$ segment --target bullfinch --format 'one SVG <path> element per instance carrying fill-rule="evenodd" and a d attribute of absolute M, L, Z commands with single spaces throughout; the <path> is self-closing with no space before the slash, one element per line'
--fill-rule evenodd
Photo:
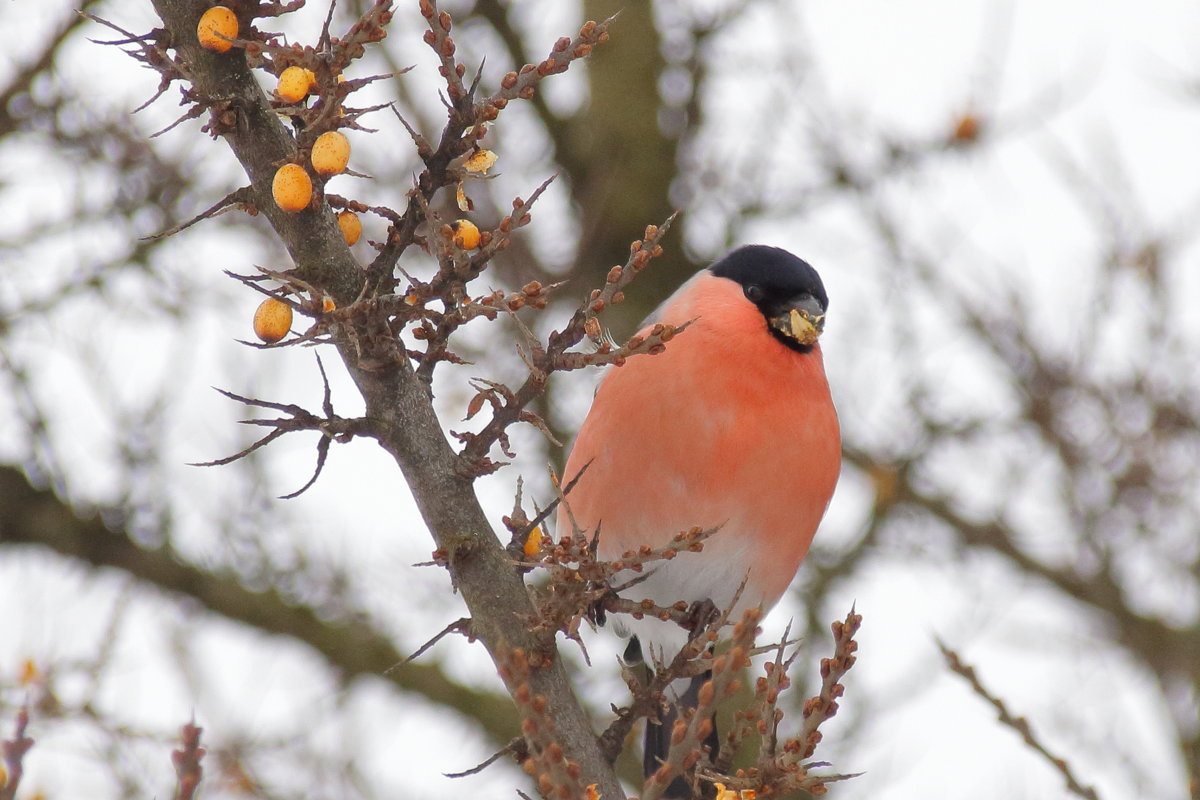
<path fill-rule="evenodd" d="M 753 245 L 738 248 L 686 281 L 645 323 L 691 324 L 657 355 L 635 357 L 605 373 L 563 471 L 566 482 L 583 472 L 559 512 L 559 530 L 569 530 L 570 517 L 587 532 L 599 529 L 598 557 L 616 561 L 627 551 L 667 545 L 675 534 L 695 526 L 719 528 L 698 551 L 647 565 L 648 578 L 621 593 L 632 600 L 649 599 L 661 606 L 708 601 L 723 611 L 746 581 L 732 619 L 751 606 L 773 607 L 791 582 L 830 501 L 840 470 L 840 433 L 818 343 L 829 301 L 816 269 L 783 249 Z M 687 640 L 688 633 L 676 624 L 650 617 L 640 620 L 612 619 L 619 634 L 635 636 L 625 655 L 669 662 Z M 704 676 L 697 676 L 646 729 L 645 775 L 655 772 L 668 751 L 673 720 L 694 701 Z M 673 784 L 670 796 L 689 796 Z M 715 729 L 707 744 L 716 751 Z"/>

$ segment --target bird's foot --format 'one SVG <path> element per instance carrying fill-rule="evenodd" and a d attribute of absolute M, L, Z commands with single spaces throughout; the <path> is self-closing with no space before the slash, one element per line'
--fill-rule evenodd
<path fill-rule="evenodd" d="M 689 642 L 703 633 L 709 625 L 720 617 L 721 612 L 709 598 L 694 602 L 688 607 L 687 616 L 680 624 L 684 629 L 689 630 Z"/>
<path fill-rule="evenodd" d="M 618 597 L 615 591 L 610 588 L 589 604 L 586 614 L 587 619 L 595 626 L 603 626 L 607 620 L 606 606 L 614 599 Z"/>

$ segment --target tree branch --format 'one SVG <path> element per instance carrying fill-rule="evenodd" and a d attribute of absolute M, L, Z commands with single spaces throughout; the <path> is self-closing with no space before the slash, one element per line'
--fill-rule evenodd
<path fill-rule="evenodd" d="M 997 711 L 999 721 L 1017 732 L 1022 738 L 1026 745 L 1039 754 L 1061 774 L 1066 782 L 1068 790 L 1085 800 L 1098 800 L 1098 796 L 1094 788 L 1081 784 L 1065 760 L 1053 755 L 1034 734 L 1027 719 L 1012 715 L 1002 700 L 988 691 L 982 684 L 972 667 L 963 663 L 958 654 L 940 642 L 937 643 L 950 669 L 968 681 L 973 691 L 993 706 Z"/>
<path fill-rule="evenodd" d="M 365 416 L 376 422 L 378 443 L 395 459 L 471 613 L 473 633 L 485 644 L 495 663 L 502 664 L 518 651 L 528 660 L 529 679 L 514 680 L 510 670 L 500 670 L 511 695 L 522 689 L 544 698 L 555 711 L 554 745 L 608 798 L 622 797 L 622 787 L 604 756 L 589 719 L 574 694 L 550 632 L 535 634 L 528 625 L 537 615 L 517 567 L 508 558 L 474 492 L 473 479 L 462 474 L 458 457 L 447 441 L 425 385 L 416 374 L 400 343 L 371 320 L 373 338 L 344 335 L 337 346 L 366 403 Z M 202 50 L 194 38 L 200 7 L 184 0 L 154 0 L 154 6 L 168 27 L 182 63 L 200 95 L 218 102 L 235 119 L 218 127 L 260 191 L 270 184 L 276 165 L 294 158 L 296 147 L 254 79 L 241 48 L 219 55 Z M 269 220 L 294 257 L 303 280 L 327 290 L 342 307 L 359 295 L 365 274 L 354 261 L 326 204 L 291 215 L 278 211 L 273 202 L 264 202 Z M 386 288 L 397 257 L 411 239 L 396 237 L 395 228 L 372 266 L 372 287 Z M 475 135 L 463 133 L 469 122 L 452 109 L 438 151 L 450 155 Z M 436 18 L 440 31 L 449 32 L 449 19 L 438 12 Z M 425 155 L 427 167 L 422 179 L 427 181 L 434 166 Z M 437 188 L 435 183 L 419 190 L 429 196 Z"/>
<path fill-rule="evenodd" d="M 351 609 L 342 620 L 331 620 L 327 612 L 287 601 L 277 590 L 251 591 L 232 576 L 219 576 L 183 562 L 169 546 L 147 549 L 137 546 L 122 529 L 111 529 L 96 515 L 83 517 L 49 490 L 35 488 L 17 468 L 0 466 L 0 547 L 36 545 L 96 567 L 112 567 L 165 591 L 193 598 L 210 612 L 269 634 L 286 636 L 311 647 L 347 680 L 368 676 L 384 679 L 396 686 L 471 716 L 498 746 L 508 742 L 517 731 L 509 701 L 501 696 L 468 688 L 447 679 L 437 667 L 409 663 L 385 635 L 375 630 Z"/>

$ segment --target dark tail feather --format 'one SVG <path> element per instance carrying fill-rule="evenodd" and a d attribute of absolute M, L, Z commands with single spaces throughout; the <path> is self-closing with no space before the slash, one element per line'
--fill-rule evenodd
<path fill-rule="evenodd" d="M 687 710 L 697 707 L 699 691 L 705 682 L 711 679 L 711 673 L 706 673 L 692 677 L 687 688 L 677 703 L 670 704 L 666 711 L 660 714 L 661 719 L 658 723 L 648 718 L 645 736 L 643 767 L 647 778 L 656 772 L 669 753 L 671 735 L 675 722 Z M 693 797 L 688 784 L 682 776 L 674 778 L 663 796 L 672 800 L 688 800 Z M 716 758 L 719 744 L 714 714 L 712 728 L 702 744 L 709 749 L 710 758 Z"/>

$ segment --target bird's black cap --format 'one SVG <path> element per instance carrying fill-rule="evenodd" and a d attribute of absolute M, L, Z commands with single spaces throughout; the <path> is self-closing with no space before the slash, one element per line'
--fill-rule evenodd
<path fill-rule="evenodd" d="M 820 276 L 810 264 L 783 249 L 761 245 L 747 245 L 732 251 L 709 268 L 715 276 L 727 278 L 739 284 L 748 300 L 756 305 L 765 318 L 772 333 L 791 348 L 804 352 L 811 350 L 811 341 L 798 342 L 790 335 L 789 314 L 793 308 L 803 310 L 806 316 L 819 325 L 828 307 L 828 296 Z"/>
<path fill-rule="evenodd" d="M 828 297 L 820 276 L 810 264 L 783 249 L 764 245 L 747 245 L 734 250 L 708 268 L 715 275 L 728 278 L 747 288 L 757 286 L 763 290 L 765 298 L 785 302 L 803 294 L 809 294 L 818 301 L 822 309 L 828 309 Z"/>

